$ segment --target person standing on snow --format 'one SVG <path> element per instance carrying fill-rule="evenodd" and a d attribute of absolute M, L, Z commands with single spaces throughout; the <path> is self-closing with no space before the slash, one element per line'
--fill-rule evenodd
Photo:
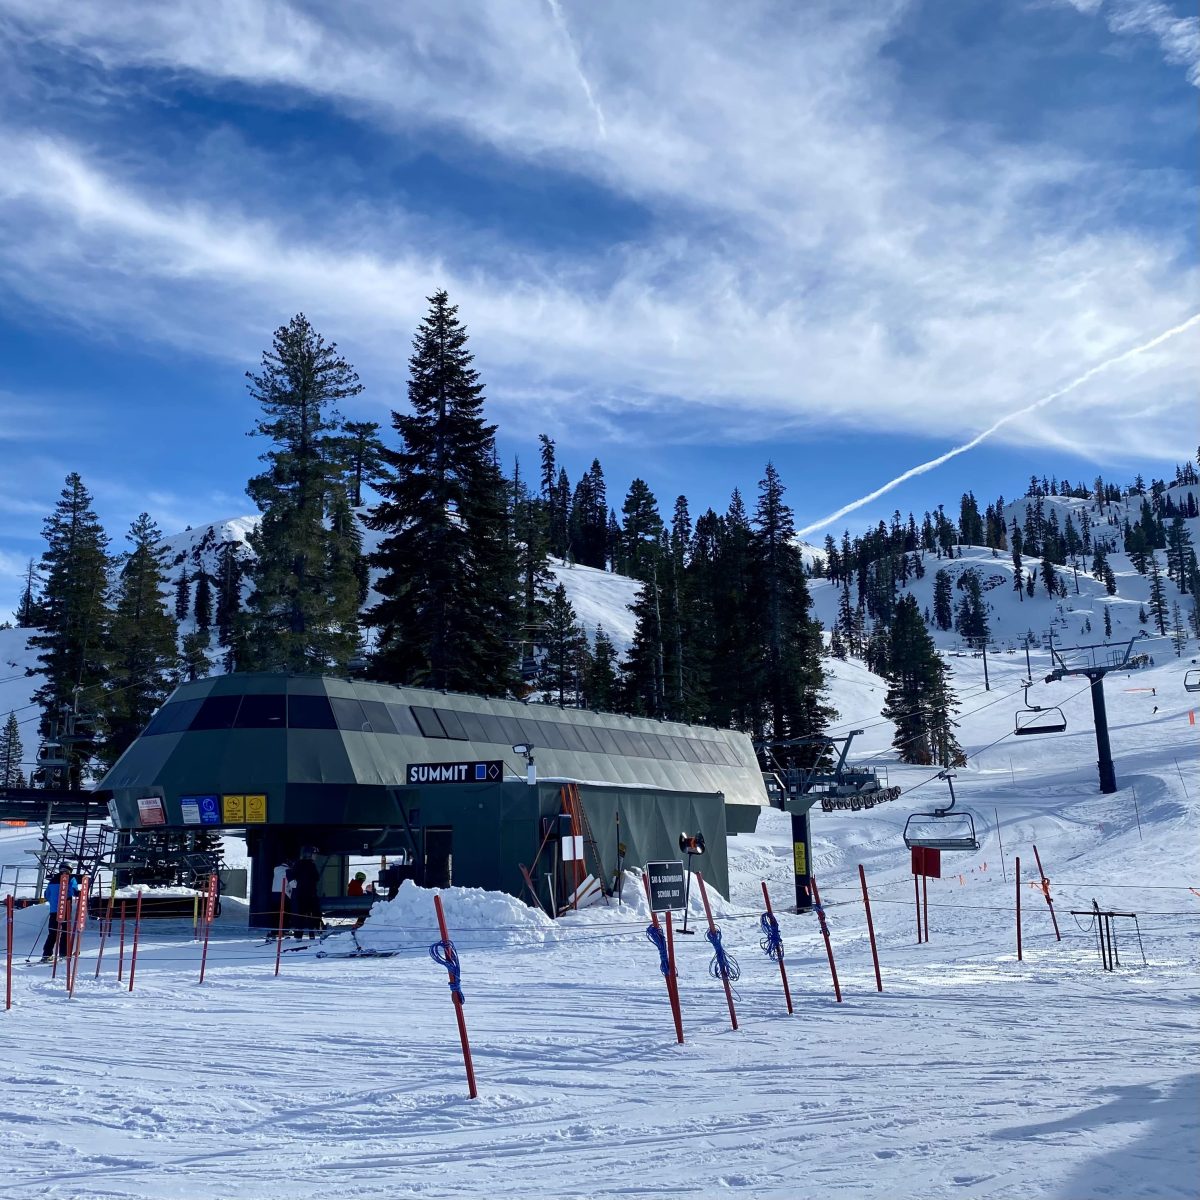
<path fill-rule="evenodd" d="M 306 930 L 310 939 L 314 939 L 322 924 L 322 915 L 319 891 L 320 873 L 313 859 L 314 850 L 307 847 L 302 850 L 300 857 L 289 872 L 289 877 L 294 885 L 290 900 L 293 917 L 292 926 L 295 939 L 301 940 Z"/>
<path fill-rule="evenodd" d="M 49 908 L 49 929 L 43 948 L 41 963 L 52 962 L 56 940 L 58 944 L 58 957 L 65 959 L 68 952 L 68 938 L 70 926 L 70 908 L 68 903 L 65 919 L 60 922 L 58 916 L 62 876 L 68 876 L 68 901 L 79 895 L 80 885 L 78 880 L 71 872 L 68 864 L 63 863 L 47 885 L 45 891 L 45 898 Z"/>
<path fill-rule="evenodd" d="M 290 907 L 288 902 L 292 888 L 289 879 L 290 864 L 285 859 L 274 868 L 271 886 L 271 892 L 272 914 L 277 920 L 282 909 L 285 919 L 281 924 L 285 927 L 288 923 L 286 917 Z M 276 939 L 280 926 L 276 925 L 270 932 L 268 936 L 268 941 Z"/>

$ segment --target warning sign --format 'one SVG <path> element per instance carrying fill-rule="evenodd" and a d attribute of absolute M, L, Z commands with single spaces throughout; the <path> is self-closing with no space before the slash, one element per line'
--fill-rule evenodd
<path fill-rule="evenodd" d="M 180 805 L 182 818 L 184 825 L 201 825 L 201 820 L 199 804 L 195 797 L 180 797 Z"/>
<path fill-rule="evenodd" d="M 224 794 L 222 798 L 222 807 L 223 823 L 227 825 L 234 824 L 244 824 L 246 812 L 246 797 L 242 794 Z"/>
<path fill-rule="evenodd" d="M 245 794 L 245 820 L 247 824 L 256 823 L 265 823 L 267 819 L 267 798 L 265 794 Z"/>
<path fill-rule="evenodd" d="M 139 823 L 144 826 L 166 825 L 165 811 L 161 797 L 144 797 L 137 800 L 139 816 Z"/>
<path fill-rule="evenodd" d="M 796 876 L 804 876 L 808 874 L 807 864 L 806 845 L 802 842 L 797 841 L 793 843 L 794 855 L 794 872 Z"/>

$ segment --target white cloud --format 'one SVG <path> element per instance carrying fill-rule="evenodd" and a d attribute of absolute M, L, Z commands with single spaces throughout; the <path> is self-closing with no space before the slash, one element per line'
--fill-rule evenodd
<path fill-rule="evenodd" d="M 782 29 L 780 8 L 693 4 L 685 9 L 501 3 L 383 9 L 227 1 L 200 6 L 0 0 L 26 34 L 104 64 L 155 68 L 211 86 L 230 81 L 317 97 L 384 128 L 448 128 L 532 169 L 554 164 L 645 206 L 654 215 L 648 235 L 582 259 L 497 244 L 470 262 L 428 213 L 331 209 L 320 234 L 297 229 L 287 214 L 240 198 L 236 169 L 208 183 L 208 199 L 163 184 L 131 145 L 114 154 L 52 132 L 0 127 L 0 282 L 26 299 L 99 330 L 119 329 L 212 354 L 253 360 L 272 323 L 301 308 L 343 345 L 383 404 L 398 395 L 410 331 L 430 290 L 444 284 L 461 307 L 491 394 L 508 424 L 549 405 L 587 437 L 618 435 L 630 411 L 674 437 L 764 438 L 814 425 L 885 429 L 957 439 L 1190 314 L 1198 288 L 1180 236 L 1110 226 L 1109 191 L 1127 182 L 1045 146 L 1022 149 L 993 143 L 984 131 L 900 124 L 882 47 L 902 6 L 800 6 Z M 1017 442 L 1036 437 L 1104 458 L 1119 446 L 1169 458 L 1190 438 L 1194 337 L 1089 387 L 1058 412 L 1015 423 L 1001 435 Z M 1048 188 L 1075 198 L 1050 221 L 1042 208 Z M 1136 411 L 1151 404 L 1163 415 L 1149 428 Z"/>
<path fill-rule="evenodd" d="M 1068 4 L 1088 17 L 1105 13 L 1106 24 L 1112 33 L 1122 35 L 1146 35 L 1156 39 L 1167 62 L 1185 67 L 1188 81 L 1193 87 L 1200 87 L 1200 16 L 1176 16 L 1167 5 L 1157 0 L 1102 0 L 1064 0 Z"/>

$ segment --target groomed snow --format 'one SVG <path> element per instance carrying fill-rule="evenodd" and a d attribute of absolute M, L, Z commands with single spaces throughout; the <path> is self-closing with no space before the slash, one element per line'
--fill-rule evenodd
<path fill-rule="evenodd" d="M 75 999 L 23 956 L 39 942 L 40 908 L 17 913 L 14 1009 L 0 1015 L 4 1197 L 187 1198 L 548 1197 L 987 1198 L 1195 1197 L 1200 1176 L 1200 1103 L 1195 1062 L 1200 1028 L 1200 845 L 1200 761 L 1179 659 L 1107 683 L 1119 793 L 1098 794 L 1087 698 L 1073 680 L 1054 687 L 1072 725 L 1066 735 L 1008 738 L 1024 656 L 993 663 L 992 692 L 984 692 L 979 659 L 951 659 L 964 710 L 960 738 L 973 759 L 956 784 L 983 837 L 979 853 L 944 856 L 944 878 L 930 883 L 931 943 L 917 946 L 903 819 L 946 795 L 928 769 L 888 765 L 890 780 L 914 791 L 868 812 L 814 813 L 814 854 L 845 1000 L 836 1004 L 815 916 L 779 913 L 797 1014 L 785 1014 L 777 967 L 758 950 L 762 879 L 780 911 L 791 901 L 789 819 L 769 809 L 755 834 L 731 841 L 732 897 L 717 906 L 726 945 L 740 962 L 737 1033 L 730 1029 L 721 985 L 707 974 L 712 951 L 701 934 L 677 940 L 686 1044 L 677 1047 L 642 899 L 627 881 L 622 908 L 594 906 L 555 924 L 504 899 L 449 888 L 446 911 L 460 956 L 480 1099 L 468 1101 L 446 975 L 426 954 L 435 937 L 431 895 L 409 885 L 392 911 L 367 921 L 400 952 L 389 958 L 342 958 L 347 932 L 285 954 L 276 980 L 274 948 L 249 935 L 233 901 L 214 928 L 204 987 L 189 922 L 146 922 L 133 994 L 116 982 L 114 944 L 94 980 L 96 931 L 89 929 Z M 883 754 L 891 732 L 878 716 L 880 687 L 851 662 L 837 666 L 832 694 L 843 724 L 866 728 L 864 755 Z M 1146 966 L 1129 922 L 1120 931 L 1121 970 L 1102 974 L 1093 937 L 1068 914 L 1092 902 L 1139 914 Z M 876 993 L 856 867 L 863 863 L 870 885 L 886 990 Z M 1036 843 L 1049 878 L 1064 941 L 1056 942 L 1032 861 Z M 1025 960 L 1015 960 L 1015 856 L 1022 857 Z M 12 862 L 31 832 L 10 829 L 0 843 Z"/>

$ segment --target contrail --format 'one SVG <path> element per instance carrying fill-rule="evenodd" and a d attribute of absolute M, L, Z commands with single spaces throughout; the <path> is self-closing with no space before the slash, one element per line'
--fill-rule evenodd
<path fill-rule="evenodd" d="M 927 472 L 974 448 L 1006 424 L 1038 409 L 1067 394 L 1109 368 L 1155 347 L 1174 337 L 1200 322 L 1200 312 L 1146 342 L 1123 352 L 1095 366 L 1057 390 L 1024 407 L 1002 417 L 989 427 L 967 442 L 933 459 L 913 467 L 866 495 L 844 506 L 826 517 L 799 530 L 798 534 L 802 536 L 819 529 L 868 504 L 912 478 Z"/>
<path fill-rule="evenodd" d="M 566 19 L 558 0 L 547 0 L 548 6 L 566 44 L 571 63 L 583 90 L 588 104 L 596 119 L 601 138 L 607 139 L 607 130 L 604 115 L 595 97 L 589 82 L 582 68 L 582 64 L 577 50 L 566 23 Z"/>

